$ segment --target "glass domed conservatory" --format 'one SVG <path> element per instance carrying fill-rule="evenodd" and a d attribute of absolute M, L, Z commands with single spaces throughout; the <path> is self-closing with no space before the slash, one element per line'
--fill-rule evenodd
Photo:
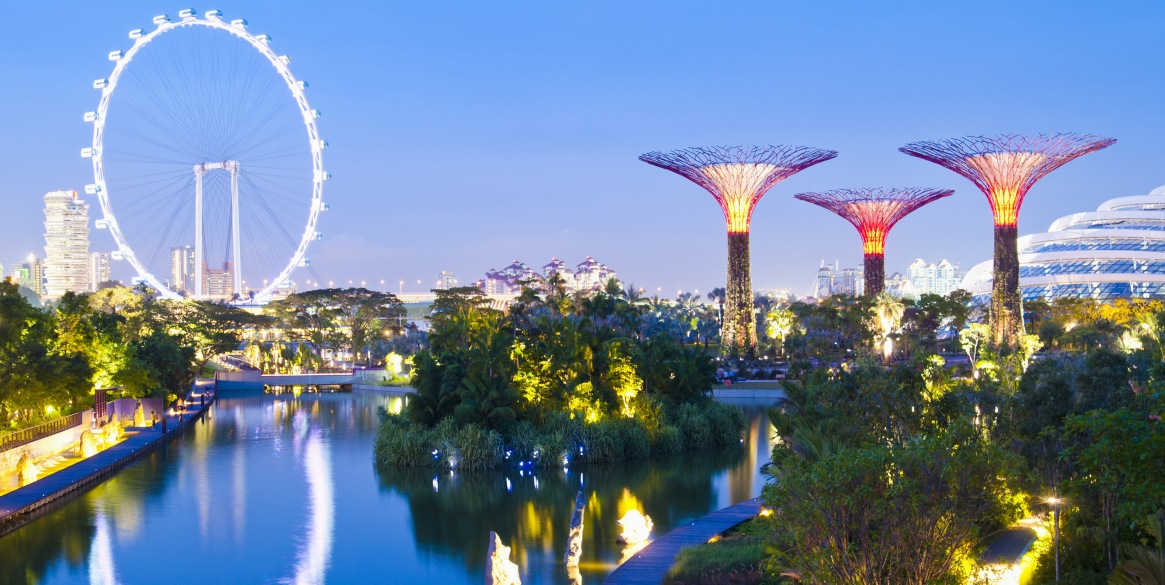
<path fill-rule="evenodd" d="M 1165 297 L 1165 185 L 1145 195 L 1111 199 L 1100 205 L 1096 211 L 1073 214 L 1056 220 L 1045 233 L 1019 237 L 1020 289 L 1024 300 L 1070 297 L 1101 299 Z M 990 298 L 992 283 L 992 260 L 975 265 L 965 276 L 962 285 L 979 302 Z"/>

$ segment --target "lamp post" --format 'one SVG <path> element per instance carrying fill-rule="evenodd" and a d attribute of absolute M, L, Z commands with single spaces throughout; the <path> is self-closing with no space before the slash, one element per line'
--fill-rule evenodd
<path fill-rule="evenodd" d="M 1055 563 L 1055 581 L 1058 585 L 1060 581 L 1060 561 L 1059 538 L 1059 522 L 1060 508 L 1064 501 L 1063 499 L 1053 496 L 1045 499 L 1044 502 L 1053 507 L 1054 527 L 1054 541 Z"/>

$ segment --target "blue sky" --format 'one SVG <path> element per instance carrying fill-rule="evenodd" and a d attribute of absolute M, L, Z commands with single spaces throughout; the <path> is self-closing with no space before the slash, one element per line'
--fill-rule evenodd
<path fill-rule="evenodd" d="M 309 100 L 323 112 L 319 129 L 330 145 L 324 162 L 335 178 L 325 185 L 330 206 L 309 255 L 323 279 L 405 283 L 405 289 L 429 288 L 439 270 L 453 271 L 464 284 L 516 258 L 538 267 L 554 256 L 574 264 L 589 254 L 611 265 L 625 281 L 672 296 L 678 288 L 707 290 L 724 282 L 725 225 L 711 197 L 686 180 L 635 160 L 641 152 L 707 144 L 801 144 L 838 150 L 839 156 L 775 186 L 757 207 L 752 224 L 753 285 L 806 291 L 821 259 L 855 266 L 862 256 L 858 234 L 842 219 L 791 197 L 801 191 L 860 186 L 954 187 L 956 194 L 906 217 L 891 233 L 887 246 L 887 271 L 904 270 L 911 260 L 948 258 L 968 268 L 991 254 L 991 221 L 986 200 L 967 181 L 944 169 L 896 152 L 905 142 L 984 133 L 1073 131 L 1113 136 L 1119 143 L 1056 170 L 1030 193 L 1021 215 L 1020 233 L 1042 231 L 1060 215 L 1092 209 L 1105 198 L 1144 193 L 1165 182 L 1165 43 L 1160 42 L 1165 6 L 1157 2 L 701 2 L 237 2 L 217 6 L 228 18 L 245 17 L 254 32 L 270 33 L 277 51 L 293 56 L 292 72 L 310 83 Z M 0 32 L 1 107 L 7 114 L 0 166 L 4 224 L 0 258 L 6 269 L 31 250 L 43 254 L 42 195 L 51 189 L 80 188 L 92 179 L 89 165 L 77 153 L 91 141 L 82 113 L 97 107 L 91 80 L 109 75 L 108 51 L 129 48 L 126 32 L 186 6 L 134 1 L 111 3 L 61 1 L 8 5 Z M 93 250 L 111 249 L 107 233 L 93 233 Z"/>

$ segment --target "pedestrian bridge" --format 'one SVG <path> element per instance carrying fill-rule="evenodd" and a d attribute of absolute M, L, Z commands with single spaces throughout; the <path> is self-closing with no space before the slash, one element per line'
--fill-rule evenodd
<path fill-rule="evenodd" d="M 258 371 L 248 371 L 232 372 L 218 371 L 215 376 L 215 383 L 217 391 L 244 391 L 263 390 L 269 387 L 282 386 L 286 387 L 293 386 L 338 386 L 342 389 L 349 389 L 356 381 L 356 376 L 353 372 L 341 373 L 276 374 L 263 374 Z"/>

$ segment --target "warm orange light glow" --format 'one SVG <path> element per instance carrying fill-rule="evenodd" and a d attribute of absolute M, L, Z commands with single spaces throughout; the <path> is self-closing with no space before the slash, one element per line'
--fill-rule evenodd
<path fill-rule="evenodd" d="M 888 231 L 885 227 L 879 226 L 867 229 L 860 232 L 863 242 L 863 250 L 865 255 L 884 255 L 885 242 Z"/>
<path fill-rule="evenodd" d="M 716 187 L 713 193 L 719 203 L 725 215 L 728 231 L 732 233 L 744 233 L 749 231 L 751 215 L 757 203 L 764 194 L 762 188 L 772 175 L 781 171 L 782 167 L 767 163 L 724 163 L 705 166 L 699 169 Z"/>
<path fill-rule="evenodd" d="M 1018 213 L 1034 174 L 1047 158 L 1047 154 L 1036 152 L 994 152 L 966 157 L 966 163 L 981 175 L 983 183 L 988 187 L 986 192 L 992 209 L 995 226 L 1017 226 Z"/>

